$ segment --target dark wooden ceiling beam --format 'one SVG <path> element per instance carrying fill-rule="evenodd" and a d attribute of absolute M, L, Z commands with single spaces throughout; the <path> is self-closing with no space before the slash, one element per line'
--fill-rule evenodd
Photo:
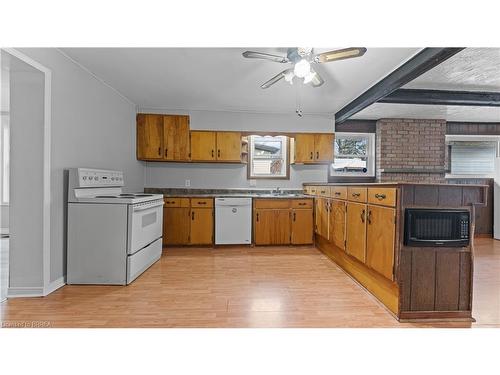
<path fill-rule="evenodd" d="M 380 100 L 424 73 L 438 65 L 465 48 L 425 48 L 408 61 L 381 80 L 336 113 L 335 118 L 336 123 L 341 123 L 370 105 Z"/>
<path fill-rule="evenodd" d="M 500 106 L 500 93 L 494 92 L 462 91 L 439 90 L 417 89 L 398 89 L 377 102 L 382 103 L 413 104 L 436 105 L 467 106 L 485 106 L 496 107 Z"/>

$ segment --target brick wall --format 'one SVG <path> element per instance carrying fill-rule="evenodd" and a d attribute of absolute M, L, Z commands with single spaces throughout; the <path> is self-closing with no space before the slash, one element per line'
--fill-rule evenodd
<path fill-rule="evenodd" d="M 391 181 L 434 182 L 445 182 L 445 160 L 446 148 L 445 144 L 446 120 L 398 119 L 380 119 L 376 125 L 376 150 L 377 172 L 377 181 L 384 182 Z"/>

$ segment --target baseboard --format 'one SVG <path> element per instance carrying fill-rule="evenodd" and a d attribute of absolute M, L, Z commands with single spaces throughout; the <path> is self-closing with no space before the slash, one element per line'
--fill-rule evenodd
<path fill-rule="evenodd" d="M 40 297 L 44 296 L 44 288 L 42 287 L 9 287 L 8 290 L 7 294 L 7 298 L 33 297 Z"/>
<path fill-rule="evenodd" d="M 65 285 L 66 285 L 66 281 L 64 276 L 51 282 L 48 287 L 44 288 L 45 287 L 9 287 L 8 289 L 7 298 L 12 298 L 35 297 L 42 297 L 47 295 L 55 291 Z"/>
<path fill-rule="evenodd" d="M 66 280 L 65 276 L 63 276 L 51 282 L 47 288 L 45 288 L 44 292 L 44 296 L 48 295 L 49 294 L 66 285 Z"/>

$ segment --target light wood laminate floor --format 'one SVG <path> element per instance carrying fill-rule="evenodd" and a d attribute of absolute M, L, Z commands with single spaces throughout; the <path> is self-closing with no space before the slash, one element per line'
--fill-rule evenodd
<path fill-rule="evenodd" d="M 55 327 L 482 327 L 500 327 L 500 241 L 482 238 L 476 240 L 474 303 L 473 314 L 477 323 L 399 323 L 377 300 L 364 290 L 323 254 L 313 247 L 288 247 L 205 249 L 184 248 L 168 249 L 160 260 L 132 284 L 126 287 L 112 286 L 65 286 L 47 297 L 10 299 L 1 304 L 1 320 L 4 327 L 37 325 Z"/>

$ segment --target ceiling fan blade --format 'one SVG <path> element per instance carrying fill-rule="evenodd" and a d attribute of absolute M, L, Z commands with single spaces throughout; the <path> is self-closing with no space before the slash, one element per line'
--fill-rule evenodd
<path fill-rule="evenodd" d="M 289 72 L 293 70 L 291 69 L 286 69 L 270 79 L 261 85 L 262 90 L 263 89 L 267 89 L 268 88 L 285 77 L 285 75 Z"/>
<path fill-rule="evenodd" d="M 363 47 L 353 47 L 337 50 L 326 52 L 316 55 L 314 59 L 317 62 L 322 63 L 334 61 L 351 58 L 359 57 L 364 55 L 367 49 Z"/>
<path fill-rule="evenodd" d="M 251 51 L 246 51 L 241 55 L 246 58 L 252 58 L 263 59 L 281 63 L 285 63 L 289 62 L 288 58 L 284 56 L 281 56 L 264 53 Z"/>

